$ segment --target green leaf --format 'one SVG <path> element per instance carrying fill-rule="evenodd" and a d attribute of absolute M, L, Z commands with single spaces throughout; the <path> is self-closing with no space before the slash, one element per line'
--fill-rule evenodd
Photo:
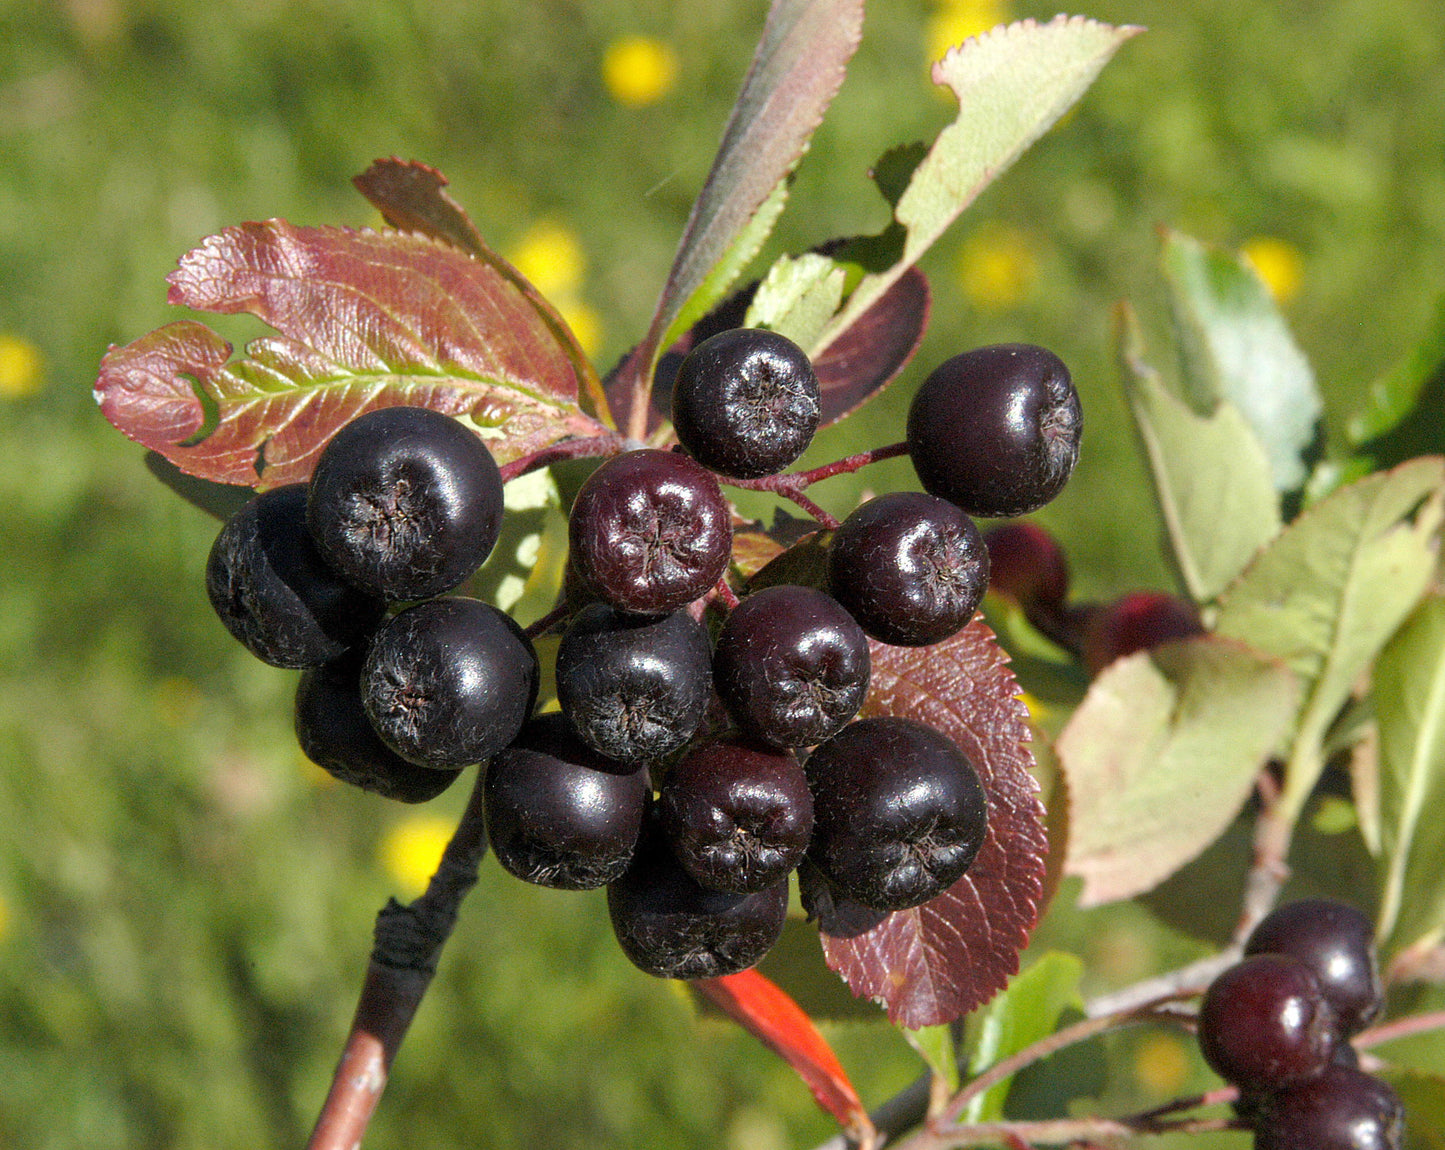
<path fill-rule="evenodd" d="M 1436 564 L 1445 462 L 1430 456 L 1344 486 L 1304 512 L 1261 554 L 1223 598 L 1215 626 L 1220 635 L 1231 636 L 1286 661 L 1305 687 L 1305 701 L 1293 737 L 1285 783 L 1283 815 L 1288 822 L 1297 817 L 1323 766 L 1323 742 L 1328 729 L 1360 677 L 1424 593 Z"/>
<path fill-rule="evenodd" d="M 759 286 L 749 307 L 743 326 L 769 328 L 787 337 L 803 348 L 811 347 L 842 300 L 845 270 L 828 257 L 817 253 L 807 253 L 797 257 L 781 256 Z"/>
<path fill-rule="evenodd" d="M 1132 897 L 1150 890 L 1194 858 L 1223 833 L 1247 797 L 1258 770 L 1286 732 L 1298 706 L 1299 690 L 1294 677 L 1278 659 L 1212 635 L 1172 643 L 1116 661 L 1099 676 L 1055 743 L 1070 795 L 1070 835 L 1064 871 L 1084 879 L 1079 905 L 1088 906 Z"/>
<path fill-rule="evenodd" d="M 901 1032 L 910 1045 L 920 1054 L 936 1079 L 945 1084 L 949 1094 L 956 1092 L 961 1085 L 954 1026 L 950 1023 L 911 1030 L 902 1028 Z"/>
<path fill-rule="evenodd" d="M 1445 451 L 1445 421 L 1440 416 L 1445 397 L 1445 298 L 1441 299 L 1425 337 L 1404 357 L 1367 388 L 1365 404 L 1348 418 L 1345 428 L 1348 441 L 1355 450 L 1355 456 L 1373 470 L 1396 465 L 1409 457 Z"/>
<path fill-rule="evenodd" d="M 1079 986 L 1083 973 L 1082 961 L 1070 953 L 1048 952 L 1010 981 L 1009 986 L 980 1011 L 970 1017 L 967 1024 L 968 1070 L 974 1076 L 1051 1034 L 1066 1010 L 1083 1008 Z M 964 1123 L 991 1122 L 1002 1118 L 1012 1078 L 1008 1078 L 972 1099 L 959 1118 Z"/>
<path fill-rule="evenodd" d="M 1079 99 L 1117 48 L 1141 29 L 1132 26 L 1114 27 L 1081 17 L 1059 16 L 1044 24 L 1026 20 L 996 29 L 964 42 L 932 67 L 933 82 L 951 89 L 961 105 L 958 119 L 942 131 L 897 200 L 895 218 L 907 232 L 901 257 L 891 268 L 865 277 L 823 335 L 824 346 L 839 336 L 929 248 L 966 207 Z M 891 194 L 893 184 L 884 183 L 884 195 Z"/>
<path fill-rule="evenodd" d="M 1380 1074 L 1397 1092 L 1406 1111 L 1405 1150 L 1445 1150 L 1445 1077 L 1420 1071 L 1388 1068 Z"/>
<path fill-rule="evenodd" d="M 1314 439 L 1322 405 L 1310 365 L 1294 342 L 1267 286 L 1254 269 L 1240 257 L 1206 246 L 1178 232 L 1165 232 L 1162 258 L 1178 340 L 1186 394 L 1198 411 L 1212 411 L 1221 400 L 1231 401 L 1254 430 L 1266 452 L 1277 490 L 1294 491 L 1305 483 L 1307 472 L 1302 456 Z"/>
<path fill-rule="evenodd" d="M 1388 954 L 1445 931 L 1445 822 L 1438 817 L 1445 803 L 1445 597 L 1429 597 L 1381 653 L 1373 680 L 1379 739 L 1381 826 L 1385 870 L 1378 930 Z"/>
<path fill-rule="evenodd" d="M 1232 402 L 1220 401 L 1209 415 L 1200 415 L 1166 389 L 1153 368 L 1144 361 L 1140 332 L 1131 308 L 1121 307 L 1117 349 L 1127 398 L 1150 464 L 1152 478 L 1176 563 L 1188 593 L 1198 602 L 1210 601 L 1221 593 L 1281 528 L 1279 504 L 1266 456 L 1257 437 Z"/>

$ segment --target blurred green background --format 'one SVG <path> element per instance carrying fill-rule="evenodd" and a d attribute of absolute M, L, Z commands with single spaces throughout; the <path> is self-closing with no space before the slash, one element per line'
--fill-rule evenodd
<path fill-rule="evenodd" d="M 170 319 L 163 279 L 181 253 L 224 224 L 279 215 L 302 224 L 377 222 L 348 177 L 392 153 L 440 166 L 484 234 L 557 298 L 606 368 L 642 330 L 762 22 L 764 0 L 479 2 L 0 0 L 0 818 L 0 1147 L 223 1148 L 299 1145 L 316 1113 L 351 1013 L 377 907 L 410 884 L 461 805 L 465 784 L 419 812 L 343 790 L 302 762 L 289 736 L 292 675 L 258 665 L 226 637 L 205 603 L 201 571 L 216 525 L 151 480 L 139 450 L 103 423 L 89 394 L 102 353 Z M 928 258 L 935 320 L 915 367 L 846 434 L 828 433 L 810 458 L 897 439 L 908 391 L 939 358 L 978 343 L 1022 338 L 1052 346 L 1075 369 L 1089 421 L 1084 458 L 1069 490 L 1040 517 L 1066 541 L 1082 595 L 1168 584 L 1147 488 L 1110 368 L 1109 313 L 1115 299 L 1135 298 L 1151 327 L 1155 360 L 1168 367 L 1154 258 L 1159 223 L 1254 254 L 1318 372 L 1337 428 L 1369 380 L 1412 344 L 1445 287 L 1445 10 L 1437 0 L 1095 0 L 1083 13 L 1151 29 L 1125 47 L 1077 111 L 993 188 Z M 831 1130 L 789 1071 L 745 1036 L 697 1014 L 683 993 L 634 972 L 611 943 L 601 899 L 522 887 L 488 862 L 401 1058 L 368 1142 L 369 1147 L 777 1147 L 815 1144 Z M 885 213 L 864 172 L 888 145 L 933 135 L 953 114 L 925 79 L 929 50 L 1002 19 L 1055 11 L 1023 0 L 874 0 L 851 76 L 805 162 L 772 251 L 881 227 Z M 1138 907 L 1081 916 L 1064 902 L 1043 935 L 1085 955 L 1091 992 L 1122 984 L 1197 952 Z M 1115 1043 L 1107 1068 L 1081 1084 L 1103 1104 L 1156 1101 L 1210 1081 L 1183 1042 L 1147 1032 Z M 867 1101 L 879 1102 L 918 1071 L 912 1052 L 888 1029 L 853 1020 L 828 1029 Z M 857 491 L 842 483 L 818 498 L 841 509 Z M 900 466 L 866 477 L 876 488 L 905 481 Z"/>

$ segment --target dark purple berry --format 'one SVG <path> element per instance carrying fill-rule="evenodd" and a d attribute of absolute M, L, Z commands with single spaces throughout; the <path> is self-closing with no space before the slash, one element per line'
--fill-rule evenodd
<path fill-rule="evenodd" d="M 872 499 L 852 512 L 834 533 L 828 552 L 830 591 L 870 636 L 886 644 L 923 647 L 953 635 L 972 619 L 989 581 L 989 557 L 977 528 L 964 512 L 945 500 L 916 492 L 896 492 Z"/>
<path fill-rule="evenodd" d="M 1330 1062 L 1335 1047 L 1341 1038 L 1340 1024 L 1311 969 L 1297 959 L 1280 955 L 1258 955 L 1246 959 L 1220 974 L 1207 990 L 1200 1007 L 1198 1039 L 1205 1061 L 1223 1078 L 1251 1094 L 1267 1091 L 1315 1076 Z"/>
<path fill-rule="evenodd" d="M 842 896 L 867 908 L 897 911 L 924 903 L 952 886 L 970 867 L 987 834 L 988 798 L 976 770 L 951 739 L 924 724 L 897 717 L 877 717 L 857 721 L 812 752 L 805 766 L 814 797 L 814 834 L 809 856 Z"/>
<path fill-rule="evenodd" d="M 1066 557 L 1059 543 L 1044 528 L 1033 522 L 1010 522 L 996 525 L 983 535 L 990 557 L 990 589 L 995 593 L 1014 600 L 1026 611 L 1035 606 L 1044 606 L 1056 611 L 1062 609 L 1068 596 L 1070 580 Z"/>
<path fill-rule="evenodd" d="M 615 935 L 626 957 L 646 973 L 659 977 L 685 979 L 722 976 L 745 970 L 760 961 L 781 935 L 786 918 L 789 891 L 786 879 L 756 893 L 738 894 L 710 890 L 698 884 L 678 863 L 653 820 L 647 820 L 632 863 L 623 877 L 608 887 L 608 906 Z"/>
<path fill-rule="evenodd" d="M 1255 1150 L 1400 1150 L 1404 1142 L 1404 1111 L 1398 1096 L 1388 1084 L 1356 1069 L 1332 1065 L 1314 1078 L 1277 1090 L 1261 1100 L 1252 1117 Z"/>
<path fill-rule="evenodd" d="M 348 582 L 391 601 L 424 599 L 455 588 L 481 565 L 497 541 L 503 508 L 503 489 L 497 465 L 481 439 L 453 418 L 432 410 L 412 407 L 392 407 L 366 413 L 341 428 L 323 450 L 312 477 L 307 520 L 323 556 Z"/>
<path fill-rule="evenodd" d="M 511 618 L 490 605 L 463 596 L 430 600 L 401 612 L 381 628 L 372 640 L 363 669 L 362 690 L 367 713 L 381 738 L 403 757 L 426 767 L 455 768 L 483 760 L 512 743 L 531 711 L 538 689 L 538 663 L 530 641 Z"/>
<path fill-rule="evenodd" d="M 924 490 L 954 503 L 971 515 L 989 517 L 1014 516 L 1033 511 L 1052 500 L 1064 486 L 1078 458 L 1082 419 L 1078 395 L 1065 365 L 1051 351 L 1029 344 L 1004 344 L 978 348 L 947 360 L 926 378 L 909 407 L 906 435 L 909 454 Z"/>
<path fill-rule="evenodd" d="M 680 864 L 697 882 L 711 889 L 741 893 L 760 891 L 786 878 L 806 853 L 813 825 L 813 804 L 805 774 L 793 754 L 724 739 L 697 746 L 670 769 L 660 791 L 660 823 Z"/>
<path fill-rule="evenodd" d="M 870 661 L 866 635 L 846 610 L 828 594 L 805 586 L 783 584 L 756 591 L 731 611 L 720 632 L 714 654 L 714 680 L 719 696 L 739 728 L 752 737 L 779 748 L 815 745 L 835 733 L 853 717 L 867 695 Z"/>
<path fill-rule="evenodd" d="M 318 667 L 341 656 L 349 647 L 360 642 L 380 622 L 385 603 L 348 585 L 324 563 L 306 527 L 306 486 L 294 485 L 271 490 L 248 501 L 223 527 L 210 551 L 206 575 L 208 597 L 226 629 L 257 657 L 274 666 L 289 668 Z"/>
<path fill-rule="evenodd" d="M 738 479 L 758 478 L 780 472 L 804 453 L 818 427 L 821 415 L 820 386 L 807 354 L 786 337 L 769 330 L 738 328 L 716 334 L 694 347 L 679 366 L 672 393 L 672 419 L 679 442 L 697 460 L 718 473 Z"/>
<path fill-rule="evenodd" d="M 599 467 L 580 488 L 569 518 L 572 566 L 586 589 L 619 610 L 641 614 L 661 614 L 678 610 L 712 589 L 725 572 L 731 555 L 731 516 L 715 476 L 696 461 L 677 452 L 643 449 L 616 456 Z"/>
<path fill-rule="evenodd" d="M 602 604 L 592 604 L 577 614 L 562 638 L 557 655 L 556 678 L 559 703 L 579 736 L 601 754 L 626 763 L 656 762 L 682 747 L 693 735 L 705 715 L 712 690 L 710 646 L 705 628 L 683 610 L 660 617 L 627 615 Z"/>
<path fill-rule="evenodd" d="M 308 670 L 301 676 L 296 695 L 294 715 L 295 731 L 301 749 L 307 758 L 339 780 L 384 797 L 410 803 L 429 801 L 450 786 L 460 772 L 421 767 L 400 757 L 382 742 L 365 714 L 360 691 L 362 652 L 354 651 L 323 667 Z"/>
<path fill-rule="evenodd" d="M 1204 629 L 1198 610 L 1192 603 L 1164 592 L 1141 591 L 1129 593 L 1109 603 L 1091 607 L 1083 618 L 1082 656 L 1089 675 L 1097 675 L 1116 659 L 1172 641 L 1202 634 Z"/>
<path fill-rule="evenodd" d="M 489 840 L 503 868 L 525 881 L 559 889 L 595 889 L 618 879 L 632 857 L 651 790 L 645 767 L 621 774 L 618 763 L 607 761 L 576 738 L 560 713 L 538 716 L 524 726 L 515 743 L 493 756 L 486 768 L 483 797 Z"/>
<path fill-rule="evenodd" d="M 1289 955 L 1305 963 L 1314 972 L 1346 1035 L 1356 1034 L 1378 1015 L 1383 1001 L 1383 990 L 1374 951 L 1373 925 L 1367 917 L 1352 906 L 1325 899 L 1304 899 L 1280 906 L 1260 921 L 1247 940 L 1244 955 L 1267 954 Z"/>

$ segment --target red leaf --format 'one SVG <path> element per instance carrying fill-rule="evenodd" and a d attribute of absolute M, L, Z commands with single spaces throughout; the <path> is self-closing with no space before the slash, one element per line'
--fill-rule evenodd
<path fill-rule="evenodd" d="M 228 228 L 185 256 L 170 278 L 169 302 L 225 314 L 249 312 L 279 332 L 248 344 L 245 357 L 231 361 L 231 345 L 199 323 L 181 320 L 106 354 L 95 390 L 104 415 L 126 435 L 163 455 L 189 474 L 224 483 L 267 487 L 306 480 L 322 447 L 340 426 L 367 410 L 396 405 L 422 406 L 469 417 L 493 435 L 488 444 L 503 463 L 568 436 L 596 434 L 605 430 L 577 406 L 577 375 L 564 349 L 524 294 L 495 269 L 449 246 L 413 234 L 297 227 L 277 220 Z M 194 444 L 207 425 L 202 393 L 215 405 L 219 423 Z"/>
<path fill-rule="evenodd" d="M 1031 739 L 1015 679 L 991 631 L 978 619 L 952 638 L 921 650 L 872 644 L 872 689 L 863 713 L 900 715 L 922 721 L 952 737 L 978 769 L 990 799 L 988 835 L 972 867 L 952 888 L 923 906 L 882 916 L 849 906 L 814 905 L 821 913 L 825 959 L 856 994 L 882 999 L 892 1022 L 912 1029 L 949 1022 L 984 1004 L 1017 972 L 1019 955 L 1038 916 L 1047 844 L 1027 740 Z"/>
<path fill-rule="evenodd" d="M 820 1106 L 858 1141 L 872 1132 L 872 1124 L 861 1101 L 837 1057 L 808 1016 L 786 992 L 755 970 L 715 978 L 695 980 L 691 985 L 790 1064 L 808 1086 Z"/>
<path fill-rule="evenodd" d="M 926 277 L 916 269 L 909 269 L 844 331 L 815 357 L 814 366 L 822 392 L 822 425 L 835 423 L 881 390 L 899 374 L 915 353 L 928 323 L 930 294 Z"/>

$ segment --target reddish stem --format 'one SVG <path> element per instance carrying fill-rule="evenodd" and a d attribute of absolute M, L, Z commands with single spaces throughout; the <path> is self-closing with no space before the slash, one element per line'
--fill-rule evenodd
<path fill-rule="evenodd" d="M 558 624 L 564 621 L 572 614 L 574 606 L 564 598 L 549 612 L 523 629 L 528 639 L 534 640 L 545 634 Z"/>
<path fill-rule="evenodd" d="M 1445 1011 L 1435 1011 L 1402 1018 L 1367 1029 L 1355 1037 L 1353 1042 L 1358 1048 L 1365 1049 L 1408 1036 L 1445 1028 Z"/>
<path fill-rule="evenodd" d="M 503 483 L 551 464 L 569 459 L 615 455 L 626 449 L 628 441 L 620 435 L 610 433 L 605 435 L 570 439 L 554 444 L 500 466 L 500 472 Z"/>
<path fill-rule="evenodd" d="M 714 598 L 722 603 L 725 610 L 730 611 L 738 606 L 739 599 L 724 577 L 719 579 L 714 589 Z"/>

